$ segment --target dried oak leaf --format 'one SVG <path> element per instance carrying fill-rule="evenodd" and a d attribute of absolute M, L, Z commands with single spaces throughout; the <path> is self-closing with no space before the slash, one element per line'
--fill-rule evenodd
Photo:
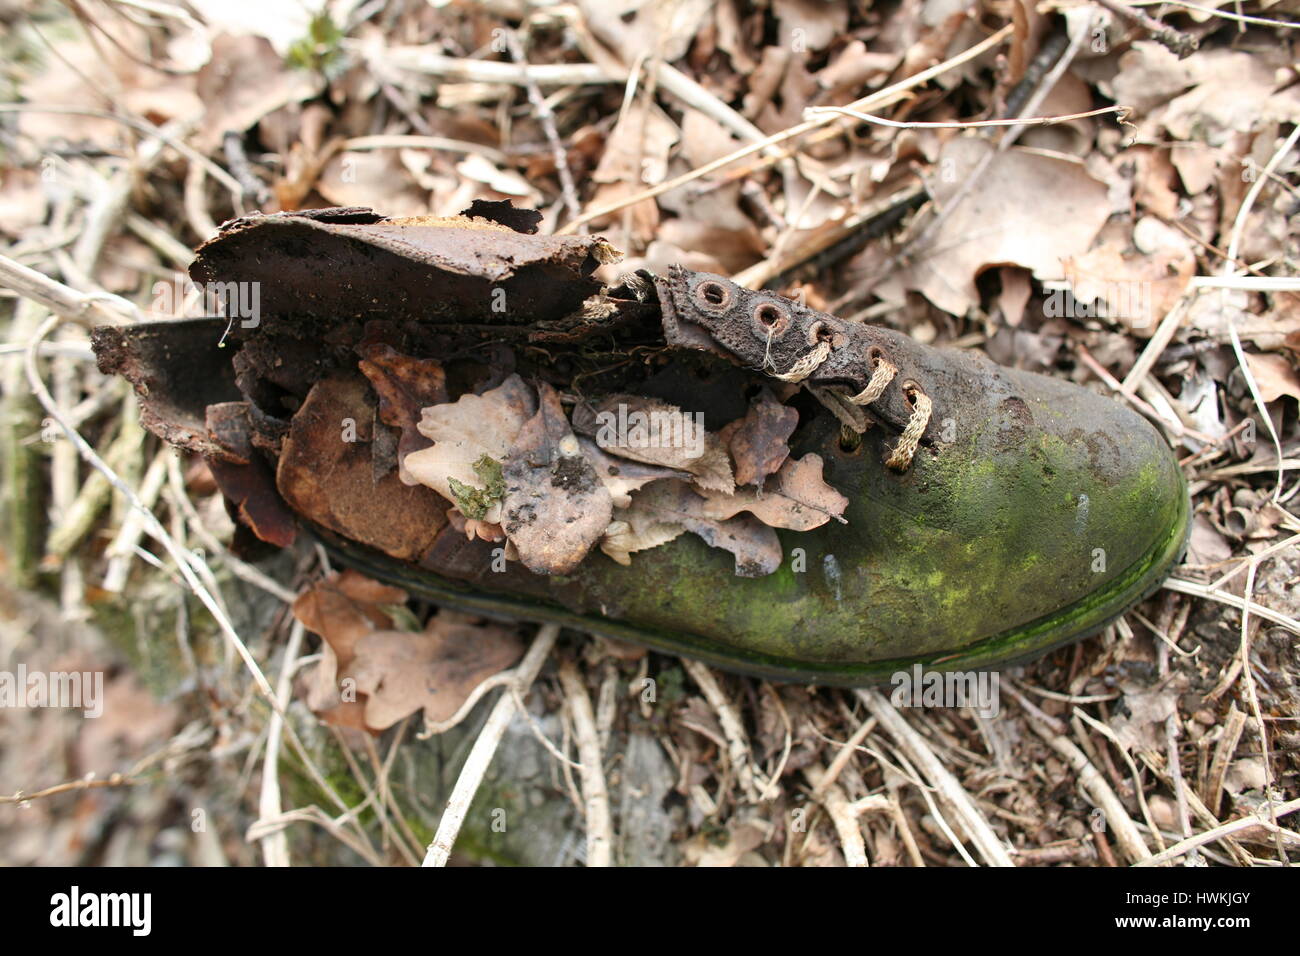
<path fill-rule="evenodd" d="M 367 695 L 364 720 L 371 730 L 382 730 L 422 708 L 427 722 L 442 722 L 453 716 L 481 682 L 512 665 L 522 655 L 522 643 L 510 627 L 480 622 L 444 609 L 431 619 L 423 632 L 382 630 L 370 632 L 356 642 L 356 655 L 351 670 L 359 691 Z"/>
<path fill-rule="evenodd" d="M 608 454 L 589 438 L 578 438 L 583 453 L 610 494 L 615 508 L 625 508 L 631 505 L 631 492 L 640 488 L 651 481 L 662 478 L 673 478 L 690 480 L 690 474 L 684 471 L 638 462 Z"/>
<path fill-rule="evenodd" d="M 677 536 L 668 534 L 674 525 L 700 536 L 710 546 L 729 550 L 735 557 L 735 574 L 744 577 L 757 577 L 772 573 L 779 567 L 783 551 L 775 531 L 757 518 L 746 516 L 719 519 L 710 515 L 710 502 L 685 482 L 669 480 L 655 482 L 634 494 L 631 507 L 615 513 L 616 523 L 625 522 L 634 538 L 623 537 L 623 529 L 616 527 L 611 547 L 615 552 L 601 548 L 617 561 L 617 554 L 655 546 Z"/>
<path fill-rule="evenodd" d="M 434 446 L 409 454 L 403 461 L 404 468 L 417 481 L 459 506 L 465 497 L 458 497 L 451 484 L 452 479 L 465 488 L 488 490 L 480 473 L 485 467 L 484 456 L 499 464 L 504 461 L 524 424 L 536 414 L 537 406 L 532 389 L 517 375 L 512 374 L 500 385 L 480 395 L 466 394 L 456 401 L 425 408 L 418 429 L 423 436 L 434 441 Z M 495 524 L 502 520 L 499 496 L 483 513 L 471 517 Z"/>
<path fill-rule="evenodd" d="M 647 509 L 629 508 L 616 509 L 600 543 L 601 550 L 618 563 L 630 567 L 632 553 L 650 549 L 674 540 L 687 530 L 680 524 L 663 522 L 655 513 Z"/>
<path fill-rule="evenodd" d="M 824 524 L 832 518 L 840 518 L 848 505 L 848 499 L 825 482 L 822 476 L 824 462 L 816 453 L 809 453 L 798 459 L 788 459 L 781 466 L 772 482 L 761 490 L 743 488 L 728 496 L 711 491 L 706 494 L 702 514 L 710 519 L 725 520 L 743 511 L 748 511 L 769 526 L 799 531 L 811 530 Z"/>
<path fill-rule="evenodd" d="M 322 637 L 321 661 L 303 677 L 307 704 L 325 723 L 365 730 L 364 709 L 366 703 L 346 693 L 340 681 L 347 676 L 355 658 L 357 643 L 375 630 L 392 628 L 394 621 L 384 607 L 403 605 L 407 596 L 402 590 L 382 584 L 349 569 L 329 576 L 299 594 L 292 607 L 292 614 L 306 629 Z"/>
<path fill-rule="evenodd" d="M 1168 247 L 1156 249 L 1150 254 L 1126 254 L 1126 243 L 1121 240 L 1107 242 L 1083 254 L 1062 259 L 1075 299 L 1090 303 L 1100 299 L 1107 301 L 1109 314 L 1135 334 L 1149 338 L 1155 331 L 1159 323 L 1184 293 L 1196 270 L 1196 258 L 1189 248 Z"/>
<path fill-rule="evenodd" d="M 1295 363 L 1280 354 L 1267 354 L 1245 353 L 1248 366 L 1255 379 L 1265 403 L 1273 402 L 1286 394 L 1300 401 L 1300 374 Z"/>
<path fill-rule="evenodd" d="M 294 418 L 283 442 L 275 481 L 282 497 L 299 515 L 347 537 L 403 560 L 418 560 L 431 546 L 439 530 L 446 525 L 445 506 L 437 496 L 422 486 L 405 486 L 392 471 L 376 481 L 372 461 L 373 413 L 363 378 L 326 378 L 315 384 Z"/>
<path fill-rule="evenodd" d="M 1013 264 L 1029 269 L 1040 281 L 1064 278 L 1060 260 L 1086 251 L 1111 214 L 1107 188 L 1075 163 L 1015 148 L 990 156 L 995 147 L 976 137 L 958 137 L 945 144 L 938 166 L 944 173 L 935 181 L 934 200 L 942 206 L 954 199 L 975 170 L 988 163 L 974 189 L 963 198 L 936 229 L 921 257 L 911 265 L 890 274 L 876 287 L 879 295 L 902 302 L 905 290 L 918 290 L 932 303 L 951 314 L 962 315 L 981 300 L 975 279 L 987 267 Z"/>
<path fill-rule="evenodd" d="M 388 345 L 376 344 L 367 348 L 358 367 L 367 378 L 379 398 L 378 413 L 382 422 L 401 431 L 396 450 L 400 473 L 404 484 L 417 484 L 401 467 L 405 456 L 429 446 L 429 441 L 417 431 L 423 407 L 449 402 L 445 373 L 441 364 L 435 360 L 414 358 L 400 353 Z"/>
<path fill-rule="evenodd" d="M 761 484 L 767 476 L 777 471 L 789 455 L 788 440 L 798 423 L 798 411 L 776 400 L 768 388 L 764 388 L 753 403 L 744 418 L 723 429 L 722 435 L 728 446 L 735 465 L 735 483 L 740 486 Z"/>
<path fill-rule="evenodd" d="M 636 461 L 688 472 L 695 484 L 705 489 L 730 493 L 735 490 L 735 480 L 727 453 L 718 435 L 705 430 L 700 416 L 682 411 L 679 407 L 653 398 L 618 393 L 575 411 L 573 425 L 575 430 L 594 439 L 599 447 L 609 454 Z"/>
<path fill-rule="evenodd" d="M 503 525 L 523 564 L 536 573 L 563 574 L 573 571 L 603 534 L 610 521 L 613 507 L 611 494 L 583 452 L 552 386 L 540 383 L 538 412 L 523 426 L 507 456 L 503 471 L 506 489 L 503 504 Z"/>

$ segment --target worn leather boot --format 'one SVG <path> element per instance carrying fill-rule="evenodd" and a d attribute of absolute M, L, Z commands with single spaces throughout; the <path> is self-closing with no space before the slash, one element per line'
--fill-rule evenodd
<path fill-rule="evenodd" d="M 280 473 L 282 496 L 339 561 L 447 606 L 522 619 L 547 620 L 763 677 L 812 683 L 866 685 L 919 663 L 927 669 L 978 669 L 1018 662 L 1096 632 L 1158 586 L 1186 545 L 1189 495 L 1177 462 L 1159 432 L 1125 405 L 1067 382 L 998 366 L 977 352 L 926 347 L 892 330 L 849 323 L 777 295 L 740 288 L 725 277 L 680 269 L 601 290 L 589 277 L 603 254 L 596 241 L 499 233 L 503 240 L 538 253 L 531 266 L 483 267 L 480 246 L 451 263 L 436 222 L 387 220 L 353 210 L 239 220 L 201 250 L 194 274 L 205 282 L 263 281 L 263 316 L 253 324 L 206 320 L 101 331 L 95 338 L 102 368 L 127 375 L 144 393 L 146 426 L 228 468 Z M 333 429 L 338 408 L 325 411 L 311 385 L 326 376 L 352 376 L 352 408 L 374 408 L 376 399 L 355 372 L 358 355 L 393 346 L 410 357 L 451 361 L 446 375 L 481 391 L 499 364 L 586 396 L 623 391 L 646 395 L 702 415 L 711 430 L 743 414 L 758 386 L 773 390 L 798 414 L 789 457 L 821 456 L 825 481 L 848 500 L 842 516 L 809 530 L 779 530 L 781 563 L 769 572 L 743 577 L 733 556 L 691 533 L 633 555 L 626 567 L 595 548 L 567 574 L 539 574 L 501 556 L 500 544 L 447 527 L 414 542 L 355 532 L 354 514 L 367 511 L 402 531 L 422 521 L 430 502 L 376 467 L 379 430 L 345 450 L 367 477 L 331 487 L 329 508 L 314 508 L 284 489 L 284 459 L 304 418 L 316 413 Z M 252 439 L 229 439 L 212 408 L 247 407 Z M 478 304 L 504 284 L 521 304 L 504 320 Z M 259 497 L 234 495 L 241 517 L 258 527 Z M 528 293 L 527 269 L 540 264 L 545 294 Z M 288 536 L 263 517 L 259 537 L 285 544 Z M 243 356 L 233 377 L 221 336 Z M 440 271 L 454 275 L 455 296 L 440 295 Z"/>

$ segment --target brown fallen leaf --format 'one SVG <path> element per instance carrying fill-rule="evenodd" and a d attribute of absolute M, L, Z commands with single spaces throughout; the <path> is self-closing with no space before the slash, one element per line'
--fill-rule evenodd
<path fill-rule="evenodd" d="M 403 462 L 406 455 L 429 446 L 430 441 L 417 430 L 423 408 L 448 402 L 445 373 L 440 362 L 432 359 L 420 359 L 401 354 L 390 346 L 378 344 L 368 347 L 358 367 L 367 378 L 379 398 L 378 411 L 381 422 L 400 430 L 397 451 L 399 473 L 404 483 L 409 485 L 418 483 L 404 469 Z"/>
<path fill-rule="evenodd" d="M 1267 403 L 1275 401 L 1284 395 L 1288 395 L 1300 401 L 1300 376 L 1297 372 L 1296 366 L 1283 355 L 1271 353 L 1262 354 L 1245 353 L 1248 366 L 1259 387 L 1262 399 Z"/>
<path fill-rule="evenodd" d="M 222 32 L 212 39 L 212 59 L 199 70 L 195 78 L 195 90 L 206 108 L 205 121 L 196 132 L 202 148 L 206 153 L 218 148 L 225 131 L 246 131 L 270 114 L 288 105 L 310 99 L 318 93 L 324 81 L 316 73 L 291 68 L 266 39 L 253 36 L 232 36 Z"/>
<path fill-rule="evenodd" d="M 356 646 L 363 637 L 379 629 L 387 629 L 393 626 L 393 618 L 383 609 L 384 605 L 395 606 L 405 604 L 405 591 L 379 583 L 349 569 L 320 580 L 298 596 L 292 607 L 293 615 L 304 627 L 322 638 L 321 661 L 303 676 L 307 705 L 326 723 L 361 730 L 366 728 L 364 717 L 365 702 L 350 692 L 355 689 L 340 683 L 348 674 L 356 655 Z"/>
<path fill-rule="evenodd" d="M 301 516 L 350 538 L 403 560 L 418 560 L 431 546 L 439 530 L 446 525 L 444 502 L 422 485 L 407 486 L 391 471 L 376 481 L 371 443 L 374 430 L 373 412 L 365 381 L 358 376 L 345 379 L 331 378 L 317 382 L 294 417 L 282 445 L 275 482 L 281 496 Z"/>
<path fill-rule="evenodd" d="M 669 152 L 680 136 L 676 126 L 658 106 L 639 98 L 623 112 L 606 141 L 604 153 L 591 178 L 598 186 L 590 203 L 593 209 L 616 202 L 648 185 L 653 185 L 667 178 Z M 659 224 L 659 208 L 654 199 L 648 199 L 633 205 L 619 215 L 629 217 L 633 235 L 639 238 L 642 244 L 655 237 Z"/>
<path fill-rule="evenodd" d="M 974 280 L 989 266 L 1016 265 L 1030 270 L 1039 280 L 1063 279 L 1062 258 L 1084 254 L 1111 213 L 1106 187 L 1075 163 L 1014 148 L 993 157 L 975 187 L 940 225 L 915 263 L 886 277 L 876 289 L 892 301 L 903 301 L 905 290 L 917 290 L 942 310 L 961 316 L 981 300 Z M 941 206 L 953 198 L 994 147 L 981 138 L 964 136 L 948 141 L 939 162 L 934 198 Z"/>
<path fill-rule="evenodd" d="M 505 493 L 502 505 L 503 527 L 526 567 L 540 574 L 565 574 L 573 571 L 602 536 L 610 521 L 613 506 L 611 495 L 584 454 L 553 388 L 545 383 L 538 384 L 538 411 L 522 428 L 507 455 L 503 469 Z"/>
<path fill-rule="evenodd" d="M 699 536 L 711 546 L 728 550 L 735 556 L 735 574 L 744 577 L 757 577 L 772 573 L 779 567 L 783 554 L 779 539 L 773 529 L 756 518 L 744 516 L 720 520 L 709 515 L 710 503 L 685 482 L 668 480 L 654 482 L 634 494 L 631 508 L 619 512 L 615 517 L 629 526 L 630 533 L 638 537 L 629 539 L 622 528 L 615 528 L 612 557 L 664 543 L 677 535 L 668 536 L 670 527 L 676 525 Z"/>
<path fill-rule="evenodd" d="M 685 412 L 678 407 L 654 398 L 624 394 L 607 397 L 589 406 L 579 406 L 573 414 L 573 428 L 578 432 L 592 438 L 603 451 L 619 457 L 687 472 L 701 488 L 731 493 L 736 486 L 730 461 L 717 434 L 705 431 L 701 413 Z"/>
<path fill-rule="evenodd" d="M 442 722 L 453 716 L 481 682 L 512 665 L 522 655 L 523 645 L 511 627 L 487 623 L 443 609 L 430 620 L 423 632 L 383 630 L 370 632 L 357 640 L 351 672 L 358 690 L 367 696 L 364 713 L 366 725 L 374 731 L 382 730 L 422 708 L 426 722 Z"/>
<path fill-rule="evenodd" d="M 1102 299 L 1108 304 L 1108 315 L 1136 334 L 1150 338 L 1160 322 L 1186 290 L 1196 269 L 1195 255 L 1189 250 L 1169 247 L 1157 249 L 1151 254 L 1126 254 L 1123 240 L 1108 242 L 1084 254 L 1065 258 L 1063 262 L 1075 299 L 1089 303 Z"/>
<path fill-rule="evenodd" d="M 625 508 L 631 505 L 630 492 L 635 491 L 651 481 L 662 478 L 673 478 L 691 480 L 688 472 L 642 463 L 608 454 L 589 438 L 582 437 L 578 439 L 582 451 L 609 492 L 615 508 Z"/>
<path fill-rule="evenodd" d="M 823 461 L 816 453 L 809 453 L 798 459 L 787 459 L 764 489 L 741 488 L 731 495 L 706 492 L 702 515 L 713 520 L 726 520 L 743 511 L 748 511 L 769 526 L 799 531 L 811 530 L 841 516 L 848 505 L 848 499 L 822 480 Z"/>
<path fill-rule="evenodd" d="M 798 411 L 777 401 L 769 389 L 764 388 L 752 403 L 749 411 L 730 434 L 728 444 L 735 467 L 735 480 L 737 485 L 760 485 L 768 475 L 777 471 L 789 455 L 788 440 L 798 423 Z"/>
<path fill-rule="evenodd" d="M 500 465 L 504 461 L 525 423 L 536 414 L 537 408 L 533 390 L 517 375 L 512 374 L 499 386 L 480 395 L 466 394 L 456 401 L 424 408 L 418 431 L 435 442 L 434 446 L 407 455 L 403 462 L 405 469 L 416 481 L 434 490 L 454 504 L 464 504 L 464 494 L 459 499 L 450 483 L 454 480 L 463 488 L 488 490 L 482 473 L 484 456 Z M 492 523 L 501 523 L 500 495 L 488 495 L 483 502 L 486 506 L 482 514 L 466 515 Z"/>

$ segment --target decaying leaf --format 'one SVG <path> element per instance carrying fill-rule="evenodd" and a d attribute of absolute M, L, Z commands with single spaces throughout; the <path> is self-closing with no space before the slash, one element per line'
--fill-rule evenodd
<path fill-rule="evenodd" d="M 702 510 L 703 516 L 717 520 L 725 520 L 743 511 L 748 511 L 769 526 L 799 531 L 808 531 L 842 515 L 848 504 L 848 499 L 822 480 L 823 462 L 818 454 L 810 453 L 799 459 L 787 459 L 764 489 L 740 488 L 732 496 L 708 491 Z"/>
<path fill-rule="evenodd" d="M 772 573 L 780 564 L 783 552 L 777 535 L 771 527 L 750 516 L 734 517 L 722 520 L 709 515 L 710 503 L 685 482 L 669 480 L 655 482 L 634 494 L 631 507 L 617 513 L 618 523 L 626 523 L 628 530 L 616 526 L 613 536 L 614 542 L 606 552 L 616 560 L 630 551 L 642 550 L 673 539 L 677 534 L 668 535 L 671 526 L 678 526 L 699 536 L 711 546 L 728 550 L 735 556 L 735 573 L 743 577 L 757 577 Z"/>
<path fill-rule="evenodd" d="M 424 408 L 419 433 L 435 442 L 432 447 L 411 453 L 403 461 L 406 471 L 419 483 L 433 489 L 450 502 L 460 504 L 450 482 L 453 478 L 462 486 L 488 491 L 474 466 L 485 456 L 499 463 L 504 461 L 524 425 L 536 412 L 536 401 L 531 388 L 517 375 L 511 375 L 499 386 L 480 395 L 466 394 L 456 401 Z M 476 519 L 499 524 L 501 516 L 500 498 L 492 501 Z"/>
<path fill-rule="evenodd" d="M 307 703 L 325 722 L 377 733 L 423 707 L 429 721 L 442 721 L 453 715 L 481 681 L 516 662 L 523 648 L 511 627 L 489 624 L 444 609 L 431 619 L 423 631 L 395 629 L 410 614 L 405 609 L 406 593 L 349 570 L 326 577 L 298 596 L 291 610 L 305 628 L 323 637 L 321 662 L 306 676 Z"/>
<path fill-rule="evenodd" d="M 541 382 L 537 413 L 522 427 L 505 462 L 504 528 L 525 566 L 538 573 L 565 574 L 575 569 L 608 527 L 613 507 L 611 495 L 583 452 L 553 388 Z"/>
<path fill-rule="evenodd" d="M 573 426 L 575 430 L 594 439 L 597 445 L 607 453 L 632 460 L 687 472 L 701 488 L 730 493 L 736 488 L 730 461 L 717 434 L 704 430 L 702 415 L 686 412 L 674 405 L 649 397 L 620 394 L 607 397 L 590 406 L 583 406 L 575 410 Z"/>
<path fill-rule="evenodd" d="M 393 627 L 393 620 L 383 607 L 403 604 L 406 599 L 405 591 L 376 582 L 350 569 L 328 576 L 300 594 L 292 606 L 293 615 L 306 629 L 322 637 L 321 661 L 304 676 L 307 704 L 325 723 L 365 730 L 364 701 L 354 698 L 340 682 L 351 668 L 359 640 L 376 630 Z"/>
<path fill-rule="evenodd" d="M 440 362 L 430 359 L 421 359 L 401 354 L 390 346 L 379 344 L 368 347 L 358 367 L 367 378 L 379 398 L 378 411 L 380 421 L 401 431 L 397 452 L 398 465 L 404 484 L 418 483 L 404 470 L 402 463 L 406 455 L 429 446 L 429 440 L 417 431 L 423 408 L 448 402 L 445 373 Z"/>
<path fill-rule="evenodd" d="M 688 472 L 642 463 L 608 454 L 589 438 L 578 438 L 583 452 L 612 497 L 614 508 L 627 508 L 631 503 L 630 493 L 659 478 L 675 478 L 689 480 L 691 476 Z"/>
<path fill-rule="evenodd" d="M 422 632 L 385 630 L 368 633 L 357 640 L 351 674 L 355 678 L 358 691 L 367 695 L 364 713 L 366 725 L 373 730 L 382 730 L 422 708 L 426 722 L 443 722 L 454 715 L 479 683 L 512 665 L 520 657 L 523 647 L 512 627 L 481 622 L 445 609 L 433 617 Z"/>
<path fill-rule="evenodd" d="M 300 514 L 318 524 L 398 558 L 418 561 L 433 543 L 438 531 L 446 524 L 445 505 L 425 487 L 404 485 L 394 472 L 375 480 L 371 446 L 373 416 L 364 379 L 324 378 L 313 387 L 284 439 L 275 482 L 283 499 Z"/>
<path fill-rule="evenodd" d="M 784 405 L 776 400 L 769 389 L 764 387 L 744 418 L 735 423 L 727 442 L 735 467 L 735 483 L 740 486 L 761 484 L 767 476 L 777 471 L 789 454 L 788 439 L 797 425 L 799 417 L 796 409 Z"/>
<path fill-rule="evenodd" d="M 631 563 L 631 553 L 647 550 L 672 541 L 687 530 L 680 524 L 663 522 L 649 509 L 630 508 L 614 510 L 614 519 L 608 526 L 600 543 L 601 550 L 618 563 L 628 567 Z"/>

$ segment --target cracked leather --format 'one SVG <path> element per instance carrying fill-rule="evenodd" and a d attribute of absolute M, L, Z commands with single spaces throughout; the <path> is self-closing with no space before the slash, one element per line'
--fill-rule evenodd
<path fill-rule="evenodd" d="M 803 382 L 806 386 L 837 389 L 850 396 L 865 389 L 872 375 L 875 356 L 896 365 L 898 372 L 879 400 L 864 408 L 868 417 L 895 431 L 901 431 L 913 411 L 904 388 L 912 382 L 933 398 L 933 372 L 911 339 L 889 330 L 853 324 L 769 291 L 756 291 L 740 287 L 723 276 L 671 266 L 666 276 L 657 277 L 666 340 L 672 347 L 701 349 L 717 353 L 744 367 L 773 376 L 789 371 L 824 338 L 832 344 L 830 355 Z M 936 420 L 934 416 L 923 440 L 927 440 Z"/>

